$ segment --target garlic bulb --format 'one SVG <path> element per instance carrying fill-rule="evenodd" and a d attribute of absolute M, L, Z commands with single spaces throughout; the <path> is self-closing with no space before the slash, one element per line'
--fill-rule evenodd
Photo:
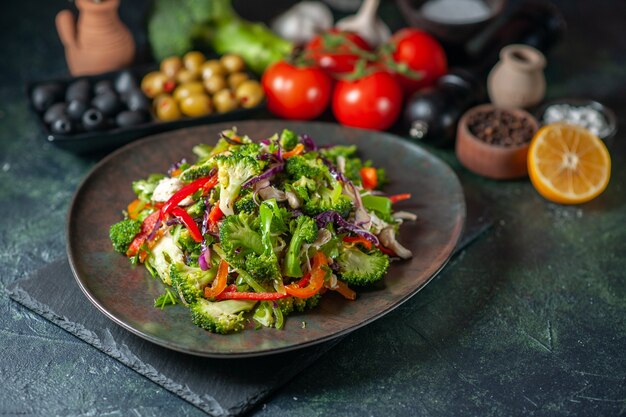
<path fill-rule="evenodd" d="M 336 23 L 336 27 L 341 30 L 355 32 L 368 42 L 372 47 L 376 47 L 385 42 L 391 37 L 391 32 L 387 25 L 382 20 L 377 17 L 377 9 L 381 0 L 364 0 L 364 1 L 358 12 L 354 15 L 343 18 Z"/>
<path fill-rule="evenodd" d="M 297 44 L 305 44 L 318 33 L 331 29 L 333 25 L 333 18 L 332 13 L 328 7 L 321 2 L 315 1 L 304 1 L 295 5 L 277 18 L 272 25 L 272 30 L 280 36 Z"/>

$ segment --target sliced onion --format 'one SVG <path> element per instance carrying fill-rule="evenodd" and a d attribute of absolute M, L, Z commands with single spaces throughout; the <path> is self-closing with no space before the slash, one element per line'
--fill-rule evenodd
<path fill-rule="evenodd" d="M 355 210 L 355 224 L 359 227 L 366 229 L 370 229 L 371 225 L 371 217 L 364 207 L 362 201 L 360 193 L 351 181 L 348 181 L 347 193 L 353 201 Z"/>
<path fill-rule="evenodd" d="M 398 219 L 405 220 L 414 221 L 417 219 L 417 215 L 413 213 L 405 211 L 397 211 L 399 212 L 394 212 L 392 216 L 394 219 Z"/>
<path fill-rule="evenodd" d="M 275 199 L 279 202 L 286 201 L 287 199 L 286 193 L 271 186 L 266 186 L 268 187 L 263 188 L 258 191 L 258 195 L 260 195 L 263 200 Z"/>
<path fill-rule="evenodd" d="M 332 233 L 328 230 L 324 228 L 319 228 L 318 233 L 316 240 L 310 245 L 317 249 L 329 242 L 332 238 Z"/>
<path fill-rule="evenodd" d="M 344 156 L 341 155 L 337 157 L 337 166 L 338 170 L 342 175 L 345 174 L 345 168 L 346 160 Z"/>
<path fill-rule="evenodd" d="M 286 195 L 289 206 L 293 209 L 298 209 L 301 205 L 300 199 L 299 198 L 296 194 L 291 191 L 286 191 L 285 194 Z"/>
<path fill-rule="evenodd" d="M 403 259 L 410 259 L 413 255 L 411 251 L 404 247 L 396 240 L 395 231 L 392 227 L 388 227 L 383 229 L 379 235 L 382 243 L 384 246 L 392 250 L 398 256 Z"/>

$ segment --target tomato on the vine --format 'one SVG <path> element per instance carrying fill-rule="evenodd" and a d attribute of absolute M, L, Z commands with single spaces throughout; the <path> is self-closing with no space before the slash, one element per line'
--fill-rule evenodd
<path fill-rule="evenodd" d="M 341 80 L 337 82 L 332 100 L 332 106 L 333 114 L 340 123 L 349 126 L 380 130 L 385 130 L 393 125 L 401 112 L 403 99 L 402 91 L 394 76 L 385 71 L 378 69 L 374 70 L 355 80 Z"/>
<path fill-rule="evenodd" d="M 366 57 L 373 57 L 369 44 L 360 36 L 353 32 L 341 31 L 337 29 L 332 29 L 328 31 L 317 35 L 305 46 L 305 55 L 314 60 L 318 66 L 326 70 L 332 75 L 339 75 L 353 71 L 356 63 L 360 59 Z"/>
<path fill-rule="evenodd" d="M 331 79 L 322 69 L 313 67 L 300 67 L 284 61 L 279 61 L 267 69 L 262 78 L 262 83 L 267 99 L 267 105 L 269 110 L 276 115 L 284 118 L 306 120 L 315 118 L 321 114 L 327 107 L 330 99 L 332 83 Z"/>
<path fill-rule="evenodd" d="M 395 63 L 395 66 L 404 65 L 410 70 L 421 74 L 420 78 L 403 75 L 400 71 L 396 71 L 396 76 L 401 84 L 407 95 L 424 87 L 431 86 L 441 76 L 447 73 L 447 58 L 444 50 L 437 40 L 427 33 L 416 29 L 406 28 L 395 33 L 390 40 L 390 44 L 393 45 L 393 51 L 391 57 Z"/>

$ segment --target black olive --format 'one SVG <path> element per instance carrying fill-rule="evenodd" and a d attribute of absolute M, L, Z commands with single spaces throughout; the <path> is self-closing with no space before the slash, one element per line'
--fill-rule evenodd
<path fill-rule="evenodd" d="M 80 79 L 70 84 L 67 89 L 65 95 L 65 101 L 69 102 L 76 99 L 80 99 L 84 101 L 88 101 L 91 99 L 90 82 L 86 79 Z"/>
<path fill-rule="evenodd" d="M 93 89 L 95 94 L 98 95 L 107 93 L 112 92 L 114 92 L 113 84 L 111 80 L 103 80 L 96 82 Z"/>
<path fill-rule="evenodd" d="M 97 109 L 91 108 L 86 111 L 83 115 L 82 120 L 84 128 L 88 131 L 98 130 L 102 128 L 106 125 L 104 116 L 103 116 L 102 112 Z"/>
<path fill-rule="evenodd" d="M 123 127 L 132 126 L 140 124 L 146 120 L 146 113 L 142 111 L 123 111 L 118 114 L 116 118 L 116 122 L 119 127 Z"/>
<path fill-rule="evenodd" d="M 53 133 L 60 134 L 67 134 L 72 133 L 72 124 L 68 117 L 64 115 L 62 115 L 53 121 L 50 128 Z"/>
<path fill-rule="evenodd" d="M 89 108 L 88 104 L 84 101 L 79 99 L 73 99 L 67 106 L 67 113 L 72 120 L 80 120 L 85 112 Z"/>
<path fill-rule="evenodd" d="M 63 93 L 63 89 L 62 85 L 55 83 L 49 83 L 43 84 L 37 86 L 32 90 L 31 99 L 34 106 L 38 111 L 44 111 L 48 109 L 51 105 L 57 102 L 62 100 Z"/>
<path fill-rule="evenodd" d="M 99 110 L 106 116 L 111 116 L 117 113 L 120 109 L 121 103 L 117 95 L 113 91 L 109 91 L 98 95 L 92 100 L 92 104 L 95 108 Z"/>
<path fill-rule="evenodd" d="M 67 105 L 65 102 L 61 102 L 51 105 L 45 113 L 43 118 L 44 122 L 49 124 L 60 117 L 66 115 Z"/>
<path fill-rule="evenodd" d="M 121 72 L 115 79 L 115 89 L 120 95 L 124 95 L 130 91 L 138 88 L 137 81 L 133 75 L 130 71 L 126 70 Z"/>
<path fill-rule="evenodd" d="M 144 95 L 142 91 L 138 89 L 134 89 L 129 91 L 126 97 L 126 104 L 129 109 L 134 111 L 137 110 L 142 110 L 148 112 L 150 111 L 151 104 L 149 99 Z"/>

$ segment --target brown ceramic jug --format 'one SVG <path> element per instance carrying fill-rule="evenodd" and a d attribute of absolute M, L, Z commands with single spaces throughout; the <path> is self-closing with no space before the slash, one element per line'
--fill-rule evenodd
<path fill-rule="evenodd" d="M 118 9 L 121 0 L 76 0 L 75 4 L 80 12 L 76 22 L 72 11 L 64 10 L 58 13 L 56 17 L 56 25 L 59 36 L 65 48 L 66 58 L 70 73 L 75 76 L 79 75 L 94 74 L 119 69 L 132 63 L 135 53 L 135 44 L 131 34 L 119 18 Z"/>
<path fill-rule="evenodd" d="M 526 45 L 513 44 L 503 48 L 500 53 L 500 60 L 494 67 L 488 77 L 488 92 L 491 102 L 499 107 L 520 108 L 529 108 L 539 103 L 545 95 L 546 83 L 543 72 L 546 62 L 544 55 L 536 49 Z"/>

